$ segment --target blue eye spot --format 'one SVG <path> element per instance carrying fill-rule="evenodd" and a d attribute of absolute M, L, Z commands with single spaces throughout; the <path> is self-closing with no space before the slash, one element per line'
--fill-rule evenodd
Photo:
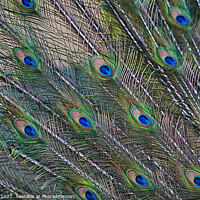
<path fill-rule="evenodd" d="M 24 131 L 27 135 L 28 136 L 33 138 L 37 136 L 37 133 L 35 129 L 30 125 L 26 125 L 24 129 Z"/>
<path fill-rule="evenodd" d="M 171 66 L 172 67 L 176 66 L 177 62 L 176 62 L 175 58 L 174 58 L 170 56 L 166 56 L 164 59 L 167 65 Z"/>
<path fill-rule="evenodd" d="M 188 23 L 188 18 L 186 16 L 182 15 L 177 15 L 176 18 L 175 18 L 177 23 L 181 25 L 187 25 Z"/>
<path fill-rule="evenodd" d="M 112 74 L 112 70 L 110 66 L 106 65 L 102 65 L 101 67 L 100 65 L 99 72 L 104 76 L 111 76 Z"/>
<path fill-rule="evenodd" d="M 36 63 L 34 59 L 30 56 L 25 56 L 24 58 L 24 62 L 27 66 L 31 67 L 35 67 L 36 65 Z"/>
<path fill-rule="evenodd" d="M 89 190 L 88 189 L 85 193 L 86 200 L 97 200 L 97 198 L 94 192 L 93 192 Z"/>
<path fill-rule="evenodd" d="M 23 6 L 29 9 L 33 7 L 34 5 L 34 4 L 33 0 L 22 0 L 21 2 Z"/>
<path fill-rule="evenodd" d="M 145 178 L 141 175 L 137 175 L 135 179 L 136 183 L 139 184 L 139 185 L 145 187 L 143 186 L 147 186 L 147 182 L 146 178 Z"/>
<path fill-rule="evenodd" d="M 85 117 L 80 117 L 79 122 L 82 126 L 86 128 L 90 128 L 91 127 L 91 123 L 90 120 Z"/>
<path fill-rule="evenodd" d="M 200 177 L 195 177 L 194 180 L 195 185 L 199 187 L 200 187 Z"/>
<path fill-rule="evenodd" d="M 143 114 L 139 116 L 139 120 L 142 124 L 147 125 L 147 126 L 151 124 L 151 119 L 146 115 Z"/>

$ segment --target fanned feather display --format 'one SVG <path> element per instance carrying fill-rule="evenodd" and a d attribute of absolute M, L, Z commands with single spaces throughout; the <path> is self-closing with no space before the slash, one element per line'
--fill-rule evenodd
<path fill-rule="evenodd" d="M 200 200 L 200 58 L 200 2 L 196 0 L 46 0 L 0 0 L 0 188 L 0 199 L 34 199 L 125 200 L 129 199 L 156 200 Z"/>

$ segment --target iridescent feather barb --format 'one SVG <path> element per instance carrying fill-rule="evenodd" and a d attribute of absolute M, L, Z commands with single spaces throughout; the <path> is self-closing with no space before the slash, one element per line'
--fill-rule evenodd
<path fill-rule="evenodd" d="M 33 199 L 40 195 L 51 195 L 52 199 L 68 199 L 67 195 L 71 195 L 75 199 L 85 200 L 132 199 L 177 199 L 181 200 L 198 199 L 200 195 L 200 168 L 199 161 L 200 108 L 199 83 L 200 75 L 199 61 L 200 49 L 200 8 L 198 0 L 166 0 L 162 1 L 154 0 L 137 0 L 133 1 L 109 0 L 62 0 L 37 0 L 0 0 L 0 140 L 1 144 L 0 159 L 0 193 L 16 198 L 20 195 L 32 195 Z"/>

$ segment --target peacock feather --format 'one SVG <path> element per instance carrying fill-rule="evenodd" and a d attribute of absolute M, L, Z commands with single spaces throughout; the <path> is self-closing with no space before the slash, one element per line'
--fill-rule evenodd
<path fill-rule="evenodd" d="M 69 0 L 0 0 L 0 145 L 0 197 L 4 199 L 54 199 L 107 200 L 111 199 L 122 200 L 133 199 L 170 200 L 198 200 L 200 196 L 200 138 L 200 59 L 200 4 L 199 0 Z"/>

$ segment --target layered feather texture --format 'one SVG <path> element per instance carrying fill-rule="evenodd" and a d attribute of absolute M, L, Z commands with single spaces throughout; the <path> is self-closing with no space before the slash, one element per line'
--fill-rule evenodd
<path fill-rule="evenodd" d="M 125 0 L 91 0 L 0 0 L 0 140 L 1 144 L 0 159 L 0 194 L 17 200 L 20 196 L 31 199 L 69 199 L 92 200 L 162 199 L 197 200 L 200 196 L 200 141 L 199 137 L 200 131 L 200 67 L 199 63 L 200 47 L 200 4 L 198 0 Z"/>

